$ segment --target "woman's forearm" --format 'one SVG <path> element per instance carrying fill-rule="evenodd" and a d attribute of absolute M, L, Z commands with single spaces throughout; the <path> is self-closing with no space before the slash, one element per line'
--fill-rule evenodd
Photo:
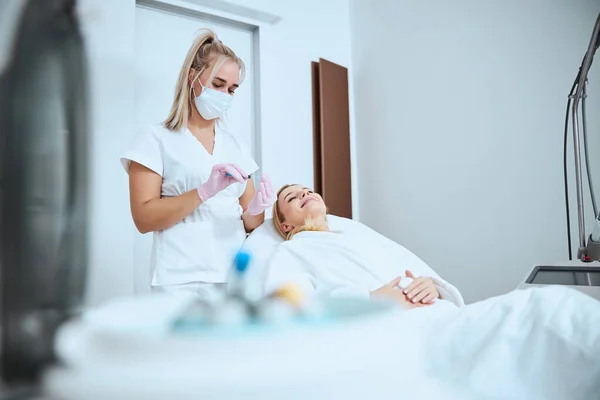
<path fill-rule="evenodd" d="M 251 215 L 246 211 L 242 214 L 242 218 L 246 232 L 250 233 L 264 222 L 264 211 L 261 213 L 257 215 Z"/>
<path fill-rule="evenodd" d="M 145 203 L 138 206 L 136 210 L 132 210 L 135 225 L 141 233 L 145 233 L 162 230 L 170 227 L 181 221 L 190 214 L 202 203 L 196 190 L 192 190 L 181 195 L 173 197 L 163 198 L 150 200 Z"/>

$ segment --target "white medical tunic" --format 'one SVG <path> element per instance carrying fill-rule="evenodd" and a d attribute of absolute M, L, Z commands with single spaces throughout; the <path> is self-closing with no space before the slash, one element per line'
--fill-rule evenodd
<path fill-rule="evenodd" d="M 153 274 L 151 285 L 156 286 L 181 284 L 191 282 L 226 282 L 228 273 L 236 253 L 245 240 L 246 234 L 241 216 L 243 211 L 238 198 L 245 192 L 246 183 L 235 183 L 203 203 L 182 221 L 167 229 L 154 232 L 151 261 Z M 209 154 L 205 148 L 186 127 L 174 133 L 161 125 L 151 126 L 137 138 L 133 146 L 121 159 L 124 169 L 129 172 L 130 161 L 135 161 L 160 175 L 162 179 L 161 198 L 174 197 L 195 189 L 207 180 L 214 165 L 222 163 L 237 163 L 248 175 L 253 173 L 259 168 L 250 153 L 237 139 L 221 126 L 216 123 L 213 155 Z"/>

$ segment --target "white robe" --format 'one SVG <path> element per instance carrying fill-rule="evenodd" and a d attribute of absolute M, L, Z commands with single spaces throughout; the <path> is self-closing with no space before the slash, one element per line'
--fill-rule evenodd
<path fill-rule="evenodd" d="M 404 276 L 407 269 L 417 276 L 432 277 L 442 300 L 447 300 L 438 303 L 451 303 L 457 306 L 465 305 L 459 290 L 443 279 L 425 263 L 410 251 L 364 225 L 353 221 L 340 228 L 336 227 L 330 232 L 321 232 L 307 231 L 296 234 L 293 239 L 279 245 L 269 264 L 265 282 L 265 293 L 269 293 L 286 283 L 294 283 L 306 294 L 341 296 L 354 296 L 368 298 L 370 293 L 388 283 L 398 276 Z"/>

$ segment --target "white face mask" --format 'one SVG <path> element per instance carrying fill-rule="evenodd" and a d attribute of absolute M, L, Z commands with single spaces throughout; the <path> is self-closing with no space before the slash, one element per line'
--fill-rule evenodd
<path fill-rule="evenodd" d="M 231 95 L 220 91 L 205 87 L 201 83 L 202 91 L 199 96 L 195 97 L 195 106 L 202 117 L 207 120 L 210 120 L 223 117 L 225 113 L 231 106 L 233 99 Z"/>

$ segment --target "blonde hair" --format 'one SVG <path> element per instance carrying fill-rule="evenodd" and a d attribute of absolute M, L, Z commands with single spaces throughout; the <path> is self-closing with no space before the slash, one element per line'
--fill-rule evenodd
<path fill-rule="evenodd" d="M 182 128 L 187 122 L 191 114 L 193 103 L 193 91 L 191 90 L 192 84 L 189 80 L 190 70 L 194 70 L 196 74 L 191 82 L 193 82 L 206 70 L 213 66 L 208 82 L 211 82 L 219 68 L 227 61 L 231 61 L 236 63 L 240 70 L 240 84 L 245 76 L 245 66 L 242 60 L 227 46 L 220 41 L 212 30 L 208 29 L 202 29 L 198 33 L 186 56 L 177 81 L 174 98 L 172 104 L 168 117 L 164 123 L 165 127 L 172 131 L 176 131 Z"/>
<path fill-rule="evenodd" d="M 310 218 L 306 218 L 304 225 L 296 227 L 289 232 L 285 232 L 281 226 L 285 221 L 285 216 L 281 211 L 279 207 L 279 197 L 282 191 L 292 186 L 296 186 L 299 184 L 287 184 L 280 188 L 277 193 L 277 199 L 273 205 L 272 220 L 275 227 L 280 236 L 286 240 L 291 240 L 295 234 L 305 231 L 323 231 L 323 226 L 317 223 Z"/>

